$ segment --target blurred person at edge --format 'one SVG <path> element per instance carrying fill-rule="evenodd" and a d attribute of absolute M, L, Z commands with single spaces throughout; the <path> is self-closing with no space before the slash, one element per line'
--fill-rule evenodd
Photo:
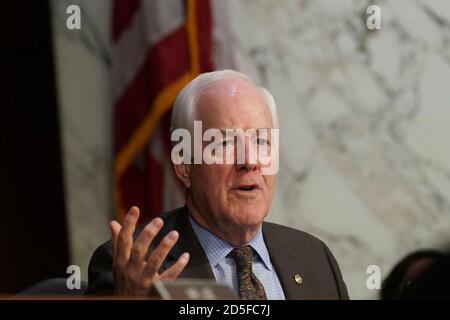
<path fill-rule="evenodd" d="M 387 278 L 384 280 L 381 292 L 381 299 L 386 300 L 395 300 L 450 299 L 450 256 L 435 250 L 421 250 L 412 253 L 403 258 L 393 269 Z"/>

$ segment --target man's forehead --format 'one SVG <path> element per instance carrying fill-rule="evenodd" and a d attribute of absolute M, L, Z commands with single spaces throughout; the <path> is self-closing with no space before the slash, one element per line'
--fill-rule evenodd
<path fill-rule="evenodd" d="M 259 90 L 252 84 L 244 80 L 240 79 L 224 79 L 223 81 L 219 81 L 213 84 L 208 87 L 200 94 L 199 99 L 224 99 L 222 100 L 231 99 L 236 99 L 253 96 L 256 97 L 261 97 Z"/>
<path fill-rule="evenodd" d="M 217 84 L 212 87 L 205 90 L 199 97 L 197 101 L 197 109 L 195 118 L 204 122 L 204 128 L 220 128 L 225 129 L 250 128 L 259 129 L 273 126 L 271 113 L 266 100 L 259 89 L 241 79 L 236 81 L 225 81 Z"/>

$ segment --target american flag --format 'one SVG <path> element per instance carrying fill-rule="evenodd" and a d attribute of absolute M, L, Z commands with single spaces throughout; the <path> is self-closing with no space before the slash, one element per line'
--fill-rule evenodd
<path fill-rule="evenodd" d="M 165 210 L 184 203 L 181 187 L 176 180 L 171 167 L 169 125 L 171 108 L 179 90 L 198 74 L 212 70 L 211 53 L 212 14 L 209 0 L 114 0 L 112 30 L 113 49 L 114 131 L 113 135 L 115 156 L 114 165 L 114 194 L 119 222 L 131 205 L 137 205 L 141 210 L 141 219 L 152 217 Z"/>

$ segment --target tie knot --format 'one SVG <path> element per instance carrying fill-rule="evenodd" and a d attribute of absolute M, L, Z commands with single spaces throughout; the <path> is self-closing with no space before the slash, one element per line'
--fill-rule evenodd
<path fill-rule="evenodd" d="M 230 253 L 231 256 L 234 260 L 238 269 L 242 269 L 244 268 L 249 270 L 250 272 L 252 269 L 252 263 L 253 251 L 254 251 L 252 247 L 248 245 L 244 246 L 243 246 L 236 248 L 234 248 Z"/>

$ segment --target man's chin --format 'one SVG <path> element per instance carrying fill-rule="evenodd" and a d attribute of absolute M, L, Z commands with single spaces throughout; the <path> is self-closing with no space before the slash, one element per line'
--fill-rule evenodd
<path fill-rule="evenodd" d="M 243 210 L 239 210 L 241 211 L 235 213 L 231 216 L 235 217 L 232 219 L 233 223 L 237 228 L 250 229 L 256 227 L 258 227 L 263 221 L 265 217 L 265 214 L 260 211 Z"/>

